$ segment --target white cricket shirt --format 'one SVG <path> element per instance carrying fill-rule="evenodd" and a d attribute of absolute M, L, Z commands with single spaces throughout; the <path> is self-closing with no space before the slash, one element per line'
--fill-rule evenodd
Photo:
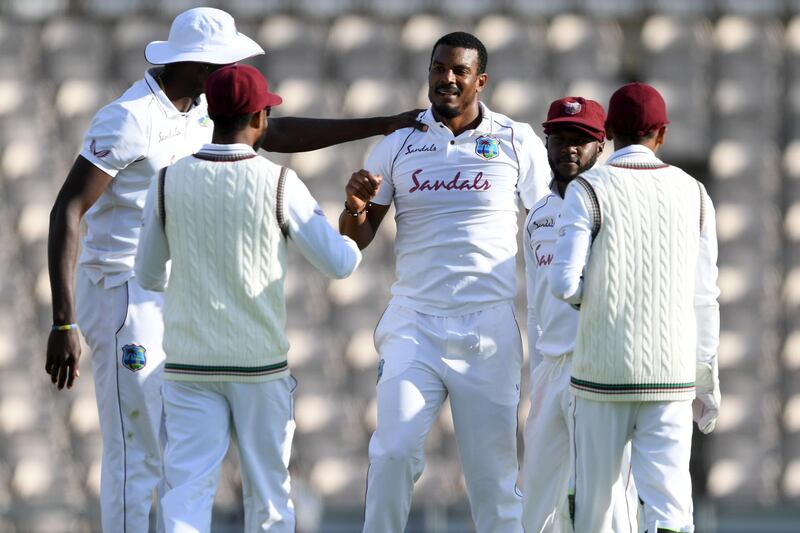
<path fill-rule="evenodd" d="M 574 349 L 579 317 L 579 312 L 565 302 L 556 298 L 550 289 L 549 272 L 552 266 L 557 238 L 556 226 L 563 202 L 562 198 L 555 191 L 555 184 L 552 183 L 553 192 L 542 199 L 530 210 L 526 219 L 523 238 L 524 257 L 525 261 L 528 320 L 528 345 L 531 362 L 531 372 L 543 357 L 556 357 L 571 353 Z"/>
<path fill-rule="evenodd" d="M 421 115 L 421 121 L 428 125 L 428 132 L 407 128 L 392 133 L 379 142 L 367 159 L 366 169 L 383 176 L 383 182 L 373 203 L 384 205 L 395 203 L 397 230 L 395 245 L 397 280 L 392 287 L 393 302 L 426 314 L 448 316 L 467 314 L 514 298 L 516 291 L 516 270 L 518 194 L 527 208 L 546 194 L 550 172 L 544 145 L 529 125 L 514 121 L 481 105 L 482 121 L 476 129 L 467 131 L 456 137 L 445 125 L 436 121 L 430 108 Z"/>
<path fill-rule="evenodd" d="M 87 229 L 79 262 L 95 284 L 103 278 L 105 287 L 118 286 L 133 276 L 134 260 L 143 218 L 143 208 L 148 187 L 159 170 L 192 153 L 211 140 L 213 124 L 208 116 L 205 96 L 201 95 L 189 111 L 184 113 L 177 110 L 153 77 L 159 69 L 151 69 L 119 98 L 97 112 L 86 135 L 80 155 L 113 178 L 111 183 L 85 215 Z"/>

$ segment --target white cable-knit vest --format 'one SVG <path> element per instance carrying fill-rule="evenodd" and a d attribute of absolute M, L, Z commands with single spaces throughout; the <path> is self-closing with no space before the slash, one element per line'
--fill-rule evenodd
<path fill-rule="evenodd" d="M 596 193 L 598 206 L 590 207 L 599 215 L 600 229 L 592 245 L 589 260 L 584 272 L 584 285 L 572 374 L 571 387 L 576 396 L 601 401 L 656 401 L 694 399 L 696 329 L 693 304 L 696 262 L 698 255 L 701 212 L 701 195 L 698 182 L 680 169 L 665 165 L 653 157 L 648 163 L 615 161 L 612 165 L 597 167 L 582 176 Z M 578 182 L 569 186 L 580 187 L 587 198 L 585 184 Z"/>
<path fill-rule="evenodd" d="M 288 372 L 287 362 L 288 342 L 284 332 L 286 319 L 284 289 L 286 244 L 276 219 L 276 191 L 280 167 L 255 154 L 215 155 L 201 153 L 183 159 L 168 168 L 164 179 L 163 198 L 165 229 L 172 261 L 171 274 L 165 296 L 164 321 L 165 378 L 174 380 L 258 382 L 281 377 Z"/>

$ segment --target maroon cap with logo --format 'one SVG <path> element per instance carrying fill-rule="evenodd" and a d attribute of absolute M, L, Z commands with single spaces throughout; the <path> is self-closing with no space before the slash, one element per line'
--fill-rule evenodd
<path fill-rule="evenodd" d="M 208 104 L 208 112 L 211 119 L 234 117 L 254 113 L 268 107 L 279 105 L 282 101 L 281 97 L 268 91 L 269 84 L 260 71 L 249 65 L 237 64 L 223 67 L 210 74 L 205 83 L 205 91 Z"/>
<path fill-rule="evenodd" d="M 611 97 L 609 104 L 608 118 L 605 126 L 614 133 L 621 135 L 632 135 L 641 137 L 669 123 L 664 99 L 656 89 L 649 85 L 637 82 L 627 84 L 618 89 Z"/>
<path fill-rule="evenodd" d="M 574 127 L 588 134 L 598 141 L 603 141 L 605 137 L 605 113 L 601 104 L 593 100 L 578 97 L 569 96 L 557 100 L 551 103 L 546 120 L 542 125 L 546 135 L 561 127 Z"/>

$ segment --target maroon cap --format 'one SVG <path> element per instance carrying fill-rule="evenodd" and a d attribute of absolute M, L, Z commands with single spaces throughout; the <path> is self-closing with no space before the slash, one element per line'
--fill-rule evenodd
<path fill-rule="evenodd" d="M 637 82 L 624 85 L 612 95 L 609 103 L 608 118 L 605 126 L 617 134 L 643 136 L 669 123 L 664 99 L 656 89 L 649 85 Z"/>
<path fill-rule="evenodd" d="M 598 141 L 603 141 L 605 137 L 605 113 L 601 104 L 593 100 L 569 96 L 557 100 L 551 103 L 546 120 L 542 125 L 545 134 L 549 134 L 560 127 L 573 127 L 583 131 Z"/>
<path fill-rule="evenodd" d="M 211 118 L 229 118 L 254 113 L 268 107 L 279 105 L 282 101 L 281 97 L 268 91 L 269 84 L 260 71 L 249 65 L 236 64 L 223 67 L 210 74 L 205 83 L 205 91 L 208 104 L 208 113 Z"/>

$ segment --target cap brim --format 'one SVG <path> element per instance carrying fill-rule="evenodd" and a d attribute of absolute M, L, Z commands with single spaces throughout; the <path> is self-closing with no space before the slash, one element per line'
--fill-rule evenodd
<path fill-rule="evenodd" d="M 558 128 L 571 127 L 582 131 L 586 133 L 596 140 L 601 141 L 605 139 L 605 133 L 604 129 L 599 129 L 590 125 L 583 121 L 573 119 L 565 117 L 545 122 L 542 125 L 546 134 L 549 133 Z"/>
<path fill-rule="evenodd" d="M 267 94 L 265 106 L 273 107 L 282 104 L 282 99 L 279 95 L 272 93 L 268 92 Z"/>
<path fill-rule="evenodd" d="M 144 52 L 145 58 L 150 64 L 161 65 L 180 62 L 197 62 L 224 65 L 235 63 L 254 56 L 266 53 L 261 46 L 253 40 L 241 33 L 237 33 L 236 38 L 224 43 L 210 43 L 202 50 L 182 51 L 174 49 L 167 41 L 153 41 L 146 46 Z"/>

